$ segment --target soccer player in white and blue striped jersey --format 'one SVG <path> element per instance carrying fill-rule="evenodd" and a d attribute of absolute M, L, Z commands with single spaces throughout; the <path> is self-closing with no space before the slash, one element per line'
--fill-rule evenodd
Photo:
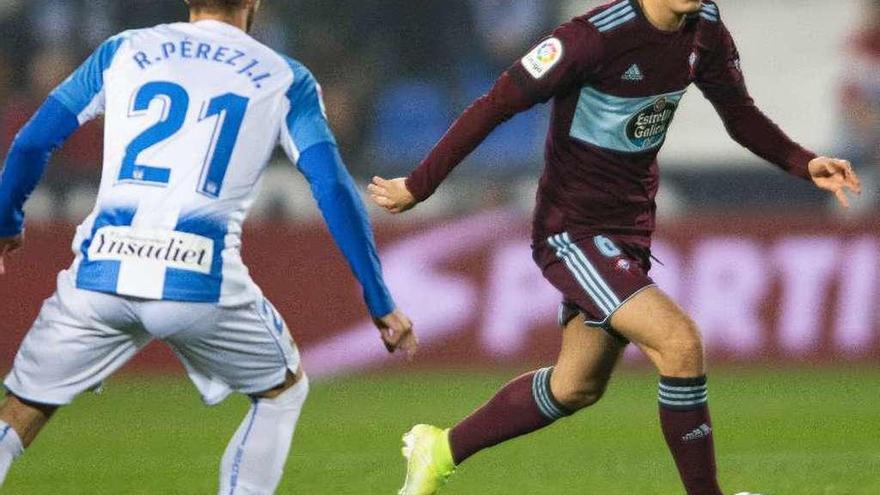
<path fill-rule="evenodd" d="M 384 283 L 365 208 L 340 157 L 322 105 L 320 89 L 311 73 L 301 64 L 262 45 L 247 34 L 260 0 L 190 0 L 191 21 L 125 32 L 104 42 L 91 57 L 51 94 L 12 144 L 0 180 L 0 273 L 3 256 L 23 243 L 24 203 L 41 178 L 51 152 L 84 123 L 103 113 L 105 121 L 104 165 L 96 208 L 78 229 L 73 246 L 76 257 L 71 267 L 59 274 L 57 291 L 45 304 L 23 343 L 5 383 L 9 393 L 0 408 L 0 484 L 12 463 L 32 441 L 57 408 L 70 403 L 78 394 L 96 387 L 154 338 L 167 343 L 178 356 L 207 404 L 217 404 L 233 391 L 251 396 L 253 404 L 222 458 L 219 494 L 272 494 L 279 483 L 308 385 L 297 349 L 283 320 L 251 279 L 240 257 L 241 228 L 273 148 L 280 143 L 308 180 L 329 228 L 363 288 L 366 304 L 388 349 L 415 352 L 416 342 L 409 319 L 397 309 Z"/>

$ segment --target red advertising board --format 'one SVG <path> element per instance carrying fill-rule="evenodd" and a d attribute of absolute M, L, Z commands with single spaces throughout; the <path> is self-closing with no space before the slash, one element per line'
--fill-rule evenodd
<path fill-rule="evenodd" d="M 875 220 L 840 224 L 831 219 L 732 216 L 689 220 L 685 223 L 667 223 L 658 233 L 653 252 L 661 260 L 652 271 L 653 278 L 691 313 L 703 331 L 708 352 L 714 361 L 876 362 L 880 356 L 880 312 L 876 303 L 880 282 L 880 224 Z M 400 305 L 413 317 L 423 345 L 416 365 L 467 368 L 552 362 L 558 349 L 559 333 L 554 321 L 560 295 L 544 280 L 530 258 L 528 217 L 501 209 L 463 218 L 402 225 L 390 221 L 379 225 L 377 234 L 388 284 Z M 246 230 L 243 252 L 254 278 L 285 317 L 302 350 L 306 366 L 313 375 L 327 375 L 398 365 L 401 360 L 387 356 L 366 316 L 357 285 L 321 224 L 254 223 Z M 9 272 L 0 282 L 0 368 L 9 368 L 22 336 L 53 289 L 55 274 L 70 263 L 73 226 L 65 225 L 29 225 L 27 248 L 8 261 Z M 134 363 L 136 369 L 175 370 L 174 357 L 159 344 L 148 347 Z M 629 359 L 640 359 L 635 349 L 630 349 Z"/>

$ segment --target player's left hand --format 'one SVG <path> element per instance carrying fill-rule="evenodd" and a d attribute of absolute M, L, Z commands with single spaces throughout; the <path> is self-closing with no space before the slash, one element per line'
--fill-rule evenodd
<path fill-rule="evenodd" d="M 846 194 L 846 189 L 857 194 L 861 194 L 861 185 L 858 177 L 849 161 L 834 158 L 824 157 L 819 157 L 809 162 L 809 173 L 815 185 L 821 189 L 831 192 L 837 199 L 843 208 L 850 208 L 849 200 Z"/>
<path fill-rule="evenodd" d="M 5 275 L 5 270 L 4 259 L 6 255 L 20 248 L 23 244 L 24 239 L 22 234 L 11 237 L 0 238 L 0 275 Z"/>
<path fill-rule="evenodd" d="M 397 308 L 393 312 L 382 317 L 374 317 L 374 323 L 379 330 L 384 344 L 389 352 L 393 354 L 396 350 L 400 349 L 405 351 L 408 359 L 412 360 L 418 348 L 418 339 L 413 330 L 413 322 L 401 311 Z"/>

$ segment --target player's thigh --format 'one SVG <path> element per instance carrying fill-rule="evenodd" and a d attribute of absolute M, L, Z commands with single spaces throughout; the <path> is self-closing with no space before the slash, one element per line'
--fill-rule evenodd
<path fill-rule="evenodd" d="M 675 373 L 674 369 L 662 369 L 679 367 L 692 368 L 702 368 L 702 342 L 697 326 L 678 304 L 657 287 L 651 287 L 641 292 L 621 306 L 613 315 L 610 324 L 613 329 L 638 345 L 661 370 Z"/>
<path fill-rule="evenodd" d="M 27 334 L 17 354 L 12 368 L 4 383 L 13 394 L 27 401 L 39 404 L 56 405 L 67 405 L 80 393 L 99 386 L 101 382 L 131 359 L 150 339 L 133 317 L 127 300 L 117 296 L 77 289 L 70 275 L 64 271 L 58 278 L 57 292 L 44 303 L 34 324 Z"/>
<path fill-rule="evenodd" d="M 556 399 L 569 406 L 584 407 L 598 401 L 604 393 L 614 369 L 627 345 L 626 341 L 601 329 L 587 325 L 583 315 L 578 311 L 571 318 L 567 318 L 563 331 L 563 338 L 561 350 L 551 378 L 551 388 Z M 569 306 L 569 311 L 575 311 Z"/>
<path fill-rule="evenodd" d="M 276 309 L 264 298 L 256 302 L 236 307 L 221 307 L 211 304 L 163 302 L 144 303 L 140 312 L 148 330 L 169 345 L 179 357 L 207 403 L 212 404 L 221 401 L 231 392 L 255 395 L 283 386 L 291 375 L 296 376 L 300 370 L 300 356 L 287 326 Z"/>
<path fill-rule="evenodd" d="M 610 324 L 611 317 L 626 301 L 655 284 L 647 274 L 647 260 L 636 259 L 623 251 L 611 238 L 602 235 L 575 241 L 566 233 L 552 236 L 546 241 L 536 245 L 534 255 L 545 278 L 561 292 L 567 305 L 576 307 L 585 317 L 587 325 L 603 329 L 613 334 Z"/>

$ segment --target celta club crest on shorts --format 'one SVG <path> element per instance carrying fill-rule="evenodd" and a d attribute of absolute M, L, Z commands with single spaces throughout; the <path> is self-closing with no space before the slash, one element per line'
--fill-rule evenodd
<path fill-rule="evenodd" d="M 624 272 L 628 271 L 632 268 L 632 264 L 629 260 L 624 258 L 619 258 L 615 264 L 615 268 L 619 271 Z"/>

